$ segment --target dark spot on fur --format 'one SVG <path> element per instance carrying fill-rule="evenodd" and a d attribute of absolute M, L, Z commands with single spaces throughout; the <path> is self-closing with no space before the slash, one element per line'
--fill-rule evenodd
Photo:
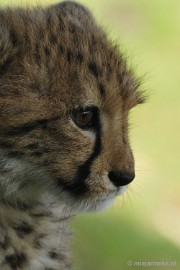
<path fill-rule="evenodd" d="M 67 60 L 71 65 L 71 61 L 72 62 L 74 57 L 73 53 L 69 48 L 67 51 Z"/>
<path fill-rule="evenodd" d="M 35 157 L 41 156 L 46 153 L 51 152 L 51 149 L 47 147 L 41 147 L 40 149 L 36 150 L 34 148 L 34 151 L 32 151 L 31 156 L 37 156 Z"/>
<path fill-rule="evenodd" d="M 78 62 L 81 64 L 83 61 L 84 57 L 82 53 L 80 52 L 78 52 L 77 57 Z"/>
<path fill-rule="evenodd" d="M 38 157 L 42 156 L 45 152 L 46 151 L 33 151 L 31 154 L 31 156 Z"/>
<path fill-rule="evenodd" d="M 68 79 L 70 83 L 72 82 L 73 83 L 75 81 L 79 80 L 79 75 L 77 71 L 73 71 L 69 74 Z"/>
<path fill-rule="evenodd" d="M 51 51 L 49 47 L 45 47 L 44 51 L 45 51 L 46 56 L 50 56 L 50 53 Z"/>
<path fill-rule="evenodd" d="M 45 30 L 42 28 L 40 28 L 38 32 L 39 32 L 39 39 L 42 41 L 44 38 L 45 34 Z"/>
<path fill-rule="evenodd" d="M 6 73 L 10 67 L 11 63 L 12 65 L 13 59 L 12 57 L 8 59 L 4 62 L 0 61 L 0 75 L 2 75 Z M 1 90 L 0 92 L 0 96 L 5 96 L 5 94 L 2 94 Z"/>
<path fill-rule="evenodd" d="M 18 39 L 16 33 L 12 30 L 14 29 L 11 29 L 10 34 L 12 44 L 15 48 L 18 44 Z"/>
<path fill-rule="evenodd" d="M 46 159 L 44 159 L 42 163 L 43 166 L 46 166 L 50 164 L 54 164 L 54 160 Z"/>
<path fill-rule="evenodd" d="M 89 50 L 91 55 L 95 54 L 96 50 L 96 45 L 94 43 L 90 48 Z"/>
<path fill-rule="evenodd" d="M 38 148 L 38 144 L 36 143 L 31 143 L 27 145 L 26 144 L 25 148 L 33 150 Z"/>
<path fill-rule="evenodd" d="M 55 120 L 55 118 L 53 119 L 45 119 L 37 120 L 33 122 L 26 123 L 18 126 L 11 126 L 7 131 L 3 132 L 4 135 L 11 136 L 18 136 L 23 135 L 30 132 L 35 129 L 40 128 L 38 127 L 42 128 L 46 128 L 49 121 L 54 120 Z"/>
<path fill-rule="evenodd" d="M 89 63 L 88 67 L 90 72 L 97 78 L 101 76 L 102 74 L 101 70 L 100 69 L 96 64 L 97 63 L 92 62 L 90 63 Z"/>
<path fill-rule="evenodd" d="M 91 39 L 90 52 L 91 54 L 95 54 L 98 49 L 97 38 L 96 36 L 92 35 Z"/>
<path fill-rule="evenodd" d="M 20 151 L 11 151 L 7 153 L 8 157 L 12 158 L 16 157 L 20 157 L 24 155 L 24 153 Z"/>
<path fill-rule="evenodd" d="M 107 79 L 109 80 L 112 74 L 113 73 L 112 68 L 109 64 L 106 68 L 107 68 Z"/>
<path fill-rule="evenodd" d="M 12 208 L 21 210 L 25 211 L 32 208 L 33 206 L 34 205 L 29 205 L 19 200 L 16 200 L 16 204 L 14 205 L 12 202 L 12 201 L 6 199 L 5 202 L 3 199 L 2 202 L 3 200 L 5 204 L 11 206 Z"/>
<path fill-rule="evenodd" d="M 30 90 L 33 90 L 33 92 L 39 92 L 41 88 L 42 87 L 38 84 L 40 83 L 34 82 L 32 82 L 29 86 Z"/>
<path fill-rule="evenodd" d="M 50 217 L 53 215 L 51 213 L 47 211 L 48 212 L 38 213 L 32 213 L 31 216 L 36 217 Z"/>
<path fill-rule="evenodd" d="M 59 51 L 62 55 L 63 53 L 64 55 L 65 49 L 61 44 L 59 47 Z"/>
<path fill-rule="evenodd" d="M 41 64 L 41 56 L 39 44 L 36 44 L 35 48 L 34 55 L 36 62 L 40 67 Z"/>
<path fill-rule="evenodd" d="M 65 26 L 64 22 L 60 17 L 59 19 L 59 28 L 61 32 L 64 32 L 65 30 Z"/>
<path fill-rule="evenodd" d="M 50 13 L 47 15 L 47 20 L 46 18 L 47 22 L 47 26 L 46 24 L 47 28 L 47 29 L 51 29 L 52 25 L 52 17 Z"/>
<path fill-rule="evenodd" d="M 73 24 L 69 26 L 69 32 L 73 34 L 77 31 L 76 30 L 75 24 L 74 26 Z"/>
<path fill-rule="evenodd" d="M 98 88 L 100 91 L 100 93 L 102 97 L 105 96 L 105 86 L 101 83 L 98 84 Z"/>
<path fill-rule="evenodd" d="M 43 128 L 47 128 L 48 121 L 50 120 L 47 119 L 43 119 L 38 121 L 39 125 Z"/>
<path fill-rule="evenodd" d="M 9 247 L 10 241 L 9 237 L 7 236 L 5 236 L 3 241 L 0 242 L 0 249 L 1 247 L 4 251 L 5 250 Z"/>
<path fill-rule="evenodd" d="M 25 222 L 21 222 L 23 223 L 13 226 L 13 228 L 16 232 L 19 237 L 22 238 L 26 236 L 27 235 L 31 234 L 33 231 L 33 227 L 29 224 Z"/>
<path fill-rule="evenodd" d="M 33 246 L 34 248 L 39 249 L 41 248 L 41 245 L 40 240 L 36 239 L 35 240 Z"/>
<path fill-rule="evenodd" d="M 28 46 L 29 48 L 30 42 L 30 38 L 27 31 L 24 33 L 24 39 L 26 46 Z"/>
<path fill-rule="evenodd" d="M 19 190 L 23 190 L 25 187 L 26 189 L 29 183 L 27 181 L 25 182 L 20 183 L 19 188 Z"/>
<path fill-rule="evenodd" d="M 25 254 L 23 253 L 21 253 L 17 254 L 19 253 L 11 255 L 5 257 L 5 259 L 6 263 L 10 265 L 10 267 L 14 270 L 19 269 L 17 268 L 22 267 L 27 260 L 27 258 Z"/>
<path fill-rule="evenodd" d="M 123 71 L 119 74 L 117 74 L 117 78 L 120 86 L 121 88 L 124 83 L 124 79 L 126 75 L 125 72 L 126 71 Z"/>
<path fill-rule="evenodd" d="M 74 32 L 71 38 L 72 38 L 72 42 L 74 45 L 74 47 L 78 48 L 79 46 L 79 42 L 80 38 L 77 32 Z"/>
<path fill-rule="evenodd" d="M 13 143 L 5 141 L 0 141 L 0 147 L 5 148 L 7 149 L 12 148 L 13 144 Z"/>
<path fill-rule="evenodd" d="M 50 36 L 50 43 L 53 45 L 57 44 L 57 36 L 53 34 Z"/>
<path fill-rule="evenodd" d="M 41 233 L 43 234 L 40 234 L 36 236 L 35 237 L 34 243 L 33 244 L 34 248 L 39 249 L 42 247 L 41 240 L 47 236 L 48 235 Z"/>
<path fill-rule="evenodd" d="M 12 170 L 12 168 L 8 168 L 5 166 L 4 168 L 4 164 L 0 164 L 0 173 L 3 174 L 10 173 Z"/>
<path fill-rule="evenodd" d="M 51 259 L 57 259 L 58 257 L 58 256 L 57 252 L 53 251 L 49 251 L 49 253 L 48 254 Z"/>
<path fill-rule="evenodd" d="M 122 138 L 123 144 L 126 145 L 127 145 L 127 141 L 125 136 L 123 134 Z"/>

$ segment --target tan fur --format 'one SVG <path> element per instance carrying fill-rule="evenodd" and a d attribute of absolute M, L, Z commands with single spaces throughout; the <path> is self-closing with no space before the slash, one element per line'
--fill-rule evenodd
<path fill-rule="evenodd" d="M 125 60 L 116 47 L 107 38 L 104 32 L 95 23 L 89 11 L 82 6 L 71 2 L 65 2 L 48 8 L 22 9 L 6 9 L 0 11 L 0 162 L 1 166 L 0 187 L 2 191 L 0 193 L 1 207 L 12 207 L 17 209 L 17 217 L 25 208 L 30 218 L 32 209 L 36 209 L 38 204 L 43 205 L 44 193 L 53 198 L 53 202 L 60 205 L 65 203 L 70 210 L 94 210 L 124 191 L 124 187 L 117 188 L 108 178 L 108 173 L 113 170 L 121 172 L 134 172 L 134 159 L 129 145 L 128 134 L 128 113 L 131 108 L 144 101 L 139 89 L 139 83 L 134 77 L 132 71 L 128 69 Z M 99 111 L 100 131 L 99 135 L 94 132 L 82 130 L 75 125 L 71 118 L 72 109 L 88 107 L 86 106 L 96 106 Z M 8 268 L 4 262 L 2 270 L 9 269 L 33 269 L 30 263 L 20 268 Z M 59 265 L 51 269 L 69 269 Z M 81 179 L 83 170 L 85 174 L 90 170 L 84 180 Z M 9 223 L 6 219 L 1 227 L 7 227 Z M 31 261 L 32 256 L 26 255 Z M 98 137 L 100 145 L 96 143 Z M 32 245 L 31 239 L 28 245 Z M 3 220 L 5 219 L 2 211 Z"/>

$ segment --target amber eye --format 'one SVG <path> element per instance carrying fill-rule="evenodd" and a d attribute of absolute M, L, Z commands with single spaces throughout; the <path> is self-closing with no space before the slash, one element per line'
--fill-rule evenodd
<path fill-rule="evenodd" d="M 93 107 L 89 107 L 85 109 L 78 109 L 73 110 L 72 114 L 72 118 L 76 125 L 81 128 L 83 129 L 87 129 L 95 126 L 97 121 L 97 108 Z"/>

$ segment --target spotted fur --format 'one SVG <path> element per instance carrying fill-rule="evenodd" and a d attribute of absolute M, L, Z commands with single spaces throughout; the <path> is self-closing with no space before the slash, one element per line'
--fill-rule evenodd
<path fill-rule="evenodd" d="M 101 209 L 110 203 L 114 198 L 125 190 L 125 186 L 131 182 L 134 177 L 134 161 L 128 138 L 128 113 L 131 108 L 143 102 L 144 98 L 139 90 L 139 82 L 128 67 L 124 58 L 116 46 L 111 43 L 101 29 L 95 22 L 90 12 L 84 7 L 74 2 L 69 1 L 45 8 L 23 9 L 0 9 L 0 16 L 0 269 L 5 270 L 49 270 L 69 269 L 71 253 L 69 247 L 69 241 L 71 234 L 68 230 L 67 224 L 69 219 L 75 212 Z M 79 108 L 84 109 L 88 107 L 96 109 L 96 126 L 92 129 L 82 129 L 73 121 L 72 112 Z"/>

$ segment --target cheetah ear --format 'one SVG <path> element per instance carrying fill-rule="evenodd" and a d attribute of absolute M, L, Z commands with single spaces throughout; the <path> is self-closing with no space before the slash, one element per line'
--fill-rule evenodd
<path fill-rule="evenodd" d="M 65 14 L 69 14 L 73 15 L 78 18 L 79 17 L 84 16 L 88 16 L 90 18 L 92 17 L 91 12 L 84 6 L 76 2 L 72 1 L 65 1 L 60 3 L 59 3 L 52 6 L 53 7 L 54 7 L 62 13 Z"/>
<path fill-rule="evenodd" d="M 87 8 L 80 4 L 76 2 L 70 1 L 65 1 L 60 3 L 59 3 L 52 6 L 52 8 L 55 8 L 57 13 L 61 16 L 65 17 L 70 20 L 76 22 L 78 21 L 85 30 L 88 25 L 88 27 L 95 23 L 92 15 L 88 8 Z"/>

